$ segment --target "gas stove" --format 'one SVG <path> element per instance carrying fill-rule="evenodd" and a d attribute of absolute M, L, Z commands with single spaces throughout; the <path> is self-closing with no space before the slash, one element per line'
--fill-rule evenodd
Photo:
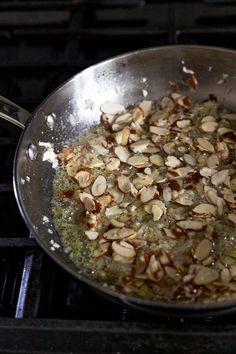
<path fill-rule="evenodd" d="M 236 341 L 236 320 L 234 314 L 200 319 L 188 319 L 159 316 L 154 317 L 119 306 L 103 298 L 86 285 L 77 280 L 57 266 L 41 249 L 24 224 L 15 201 L 12 184 L 12 164 L 20 132 L 5 124 L 0 123 L 0 353 L 110 353 L 182 353 L 189 351 L 194 354 L 203 353 L 235 353 Z M 108 0 L 31 0 L 0 1 L 0 94 L 32 112 L 50 92 L 71 76 L 94 63 L 121 53 L 147 47 L 177 44 L 198 44 L 220 46 L 236 49 L 236 1 L 180 1 Z"/>

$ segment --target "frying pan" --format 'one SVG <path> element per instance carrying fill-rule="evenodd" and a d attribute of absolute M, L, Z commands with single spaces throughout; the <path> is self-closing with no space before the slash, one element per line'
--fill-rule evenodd
<path fill-rule="evenodd" d="M 187 46 L 168 46 L 137 51 L 116 57 L 93 66 L 76 75 L 47 97 L 32 115 L 2 97 L 1 112 L 0 116 L 5 119 L 10 120 L 24 129 L 16 151 L 14 165 L 14 189 L 19 208 L 26 223 L 40 245 L 60 266 L 107 297 L 138 310 L 142 310 L 152 313 L 165 313 L 184 316 L 200 316 L 208 314 L 216 314 L 232 311 L 236 308 L 236 301 L 229 301 L 216 304 L 198 304 L 169 303 L 162 301 L 150 301 L 122 294 L 105 287 L 85 276 L 70 260 L 61 247 L 55 251 L 51 250 L 51 239 L 60 244 L 60 239 L 53 225 L 50 203 L 52 195 L 52 186 L 55 170 L 50 162 L 42 160 L 46 148 L 38 142 L 51 143 L 57 152 L 66 144 L 78 138 L 87 128 L 100 121 L 100 105 L 107 101 L 120 103 L 127 106 L 143 99 L 143 89 L 148 90 L 148 99 L 157 99 L 169 93 L 168 81 L 175 81 L 179 83 L 182 92 L 195 100 L 204 100 L 211 94 L 215 95 L 220 103 L 230 108 L 236 108 L 236 51 L 211 47 Z M 186 67 L 194 71 L 199 83 L 199 89 L 195 92 L 190 93 L 189 87 L 184 84 L 186 77 Z M 49 222 L 45 222 L 45 216 L 49 218 Z"/>

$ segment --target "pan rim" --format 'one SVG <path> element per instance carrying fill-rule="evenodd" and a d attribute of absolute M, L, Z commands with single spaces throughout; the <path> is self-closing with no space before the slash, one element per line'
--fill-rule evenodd
<path fill-rule="evenodd" d="M 32 114 L 30 119 L 26 123 L 25 128 L 19 139 L 15 153 L 13 165 L 13 188 L 18 207 L 23 218 L 28 228 L 44 251 L 61 267 L 77 279 L 87 284 L 98 291 L 114 298 L 117 298 L 125 305 L 133 304 L 137 306 L 141 306 L 168 312 L 175 310 L 176 312 L 173 316 L 183 310 L 182 316 L 184 316 L 184 312 L 190 312 L 192 316 L 199 314 L 205 315 L 213 311 L 219 312 L 236 307 L 236 300 L 229 300 L 216 303 L 188 303 L 173 301 L 169 302 L 165 301 L 148 300 L 141 298 L 124 294 L 102 285 L 96 281 L 78 273 L 66 263 L 62 263 L 55 253 L 50 250 L 49 245 L 44 242 L 31 223 L 30 218 L 26 210 L 20 189 L 20 184 L 17 178 L 18 172 L 18 157 L 24 137 L 28 127 L 37 116 L 37 113 L 48 99 L 56 93 L 63 89 L 69 82 L 76 80 L 78 76 L 84 75 L 95 68 L 104 66 L 113 61 L 121 61 L 132 56 L 143 54 L 147 52 L 151 52 L 176 49 L 180 50 L 199 49 L 203 49 L 218 52 L 222 52 L 236 55 L 236 50 L 222 47 L 195 45 L 167 45 L 163 46 L 146 48 L 129 52 L 115 56 L 97 63 L 79 72 L 64 82 L 51 92 L 40 104 Z M 63 251 L 66 258 L 69 259 Z"/>

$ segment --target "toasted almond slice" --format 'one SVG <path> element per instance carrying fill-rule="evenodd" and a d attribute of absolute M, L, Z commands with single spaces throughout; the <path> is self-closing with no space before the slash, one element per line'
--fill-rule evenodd
<path fill-rule="evenodd" d="M 173 155 L 171 154 L 175 153 L 176 149 L 176 146 L 174 142 L 167 142 L 169 143 L 165 143 L 163 146 L 163 148 L 164 152 L 168 154 L 169 155 Z"/>
<path fill-rule="evenodd" d="M 179 159 L 174 156 L 170 155 L 171 156 L 167 156 L 167 159 L 165 163 L 166 166 L 175 168 L 176 167 L 180 167 L 182 163 L 181 162 Z"/>
<path fill-rule="evenodd" d="M 106 166 L 106 168 L 110 171 L 118 170 L 120 165 L 120 160 L 117 158 L 111 158 L 109 162 Z"/>
<path fill-rule="evenodd" d="M 223 198 L 219 198 L 218 196 L 217 202 L 216 204 L 218 209 L 218 213 L 219 215 L 223 215 L 224 214 L 224 210 L 226 203 L 224 199 Z"/>
<path fill-rule="evenodd" d="M 113 206 L 113 207 L 106 208 L 105 214 L 107 216 L 105 217 L 112 218 L 116 216 L 120 215 L 124 213 L 124 209 L 122 209 L 117 206 Z"/>
<path fill-rule="evenodd" d="M 80 193 L 79 194 L 79 198 L 82 203 L 83 203 L 85 198 L 89 198 L 93 200 L 93 196 L 91 194 L 84 192 Z"/>
<path fill-rule="evenodd" d="M 139 107 L 137 107 L 133 110 L 132 115 L 132 120 L 136 123 L 141 124 L 143 123 L 145 118 L 144 113 L 144 111 Z"/>
<path fill-rule="evenodd" d="M 111 225 L 117 228 L 121 228 L 125 226 L 125 224 L 124 223 L 119 221 L 115 219 L 111 219 L 110 222 Z"/>
<path fill-rule="evenodd" d="M 86 165 L 90 168 L 97 168 L 95 167 L 99 168 L 104 166 L 104 162 L 98 159 L 94 158 L 94 160 L 93 158 L 91 162 L 88 163 L 90 164 Z"/>
<path fill-rule="evenodd" d="M 164 96 L 161 100 L 160 104 L 162 109 L 162 110 L 170 112 L 174 107 L 174 103 L 172 99 L 170 97 L 166 96 Z"/>
<path fill-rule="evenodd" d="M 184 189 L 182 189 L 178 194 L 177 198 L 174 201 L 184 206 L 190 206 L 194 204 L 193 200 L 195 196 L 195 195 L 192 191 L 188 191 Z"/>
<path fill-rule="evenodd" d="M 122 146 L 117 146 L 119 147 L 115 147 L 114 151 L 116 155 L 120 160 L 120 161 L 125 162 L 129 159 L 130 155 L 129 151 L 124 147 Z"/>
<path fill-rule="evenodd" d="M 182 119 L 184 120 L 180 120 L 176 122 L 177 127 L 181 129 L 184 129 L 189 128 L 191 124 L 191 120 L 187 119 Z"/>
<path fill-rule="evenodd" d="M 112 114 L 103 114 L 102 117 L 102 121 L 105 127 L 105 128 L 109 129 L 111 126 L 114 120 L 114 115 Z"/>
<path fill-rule="evenodd" d="M 217 172 L 215 171 L 217 170 L 212 169 L 208 167 L 204 167 L 200 169 L 199 172 L 201 176 L 206 177 L 210 177 Z"/>
<path fill-rule="evenodd" d="M 119 204 L 123 201 L 124 197 L 124 195 L 121 191 L 116 188 L 113 188 L 109 189 L 109 192 L 114 199 L 114 201 L 118 204 Z"/>
<path fill-rule="evenodd" d="M 197 273 L 193 281 L 196 285 L 204 285 L 209 284 L 215 281 L 219 278 L 219 274 L 217 270 L 209 268 L 210 267 L 201 267 L 199 271 Z"/>
<path fill-rule="evenodd" d="M 163 213 L 163 209 L 161 208 L 160 207 L 160 206 L 154 204 L 153 206 L 152 204 L 152 208 L 153 220 L 156 221 L 160 220 L 161 216 L 162 218 Z"/>
<path fill-rule="evenodd" d="M 164 166 L 164 158 L 163 160 L 162 156 L 155 154 L 150 156 L 150 160 L 154 165 L 159 166 Z"/>
<path fill-rule="evenodd" d="M 150 126 L 150 132 L 154 134 L 162 136 L 166 136 L 170 134 L 170 133 L 169 129 L 161 127 L 154 126 Z"/>
<path fill-rule="evenodd" d="M 146 117 L 151 113 L 152 109 L 153 102 L 148 100 L 144 100 L 139 104 L 139 108 L 144 112 L 144 116 Z"/>
<path fill-rule="evenodd" d="M 153 178 L 150 176 L 141 174 L 143 175 L 136 178 L 133 181 L 133 185 L 134 183 L 135 188 L 140 189 L 145 186 L 151 185 L 153 182 Z"/>
<path fill-rule="evenodd" d="M 122 105 L 117 103 L 105 102 L 100 106 L 100 110 L 104 113 L 114 115 L 123 113 L 125 111 L 125 107 Z"/>
<path fill-rule="evenodd" d="M 218 156 L 216 154 L 212 154 L 206 161 L 208 167 L 212 169 L 214 169 L 218 168 L 220 162 Z"/>
<path fill-rule="evenodd" d="M 205 203 L 202 203 L 195 207 L 192 211 L 195 214 L 193 215 L 197 214 L 197 215 L 202 217 L 205 216 L 211 216 L 216 214 L 216 207 L 214 205 Z"/>
<path fill-rule="evenodd" d="M 131 144 L 130 147 L 131 150 L 136 153 L 141 153 L 145 151 L 148 146 L 151 142 L 151 141 L 146 139 L 144 140 L 139 140 Z"/>
<path fill-rule="evenodd" d="M 191 156 L 193 155 L 188 154 L 184 154 L 183 157 L 185 162 L 191 166 L 195 166 L 196 165 L 196 161 L 195 157 Z"/>
<path fill-rule="evenodd" d="M 127 162 L 128 164 L 137 168 L 142 168 L 146 166 L 148 162 L 148 157 L 147 157 L 143 155 L 136 155 L 134 156 L 133 156 L 129 158 L 128 158 Z"/>
<path fill-rule="evenodd" d="M 234 193 L 236 190 L 236 178 L 234 178 L 230 180 L 230 187 Z"/>
<path fill-rule="evenodd" d="M 149 214 L 150 214 L 154 213 L 152 211 L 152 206 L 155 205 L 159 206 L 163 211 L 164 214 L 166 212 L 166 208 L 164 203 L 162 201 L 154 199 L 155 200 L 150 201 L 144 206 L 144 210 Z"/>
<path fill-rule="evenodd" d="M 215 152 L 214 146 L 207 140 L 202 138 L 197 138 L 197 145 L 198 147 L 201 151 L 205 151 L 213 153 Z"/>
<path fill-rule="evenodd" d="M 177 101 L 179 105 L 187 109 L 189 109 L 192 105 L 192 103 L 189 97 L 187 96 L 181 96 Z"/>
<path fill-rule="evenodd" d="M 208 239 L 204 239 L 197 245 L 194 256 L 197 260 L 201 261 L 208 257 L 211 251 L 212 247 L 212 242 Z"/>
<path fill-rule="evenodd" d="M 188 166 L 184 167 L 181 167 L 174 169 L 168 171 L 168 173 L 172 178 L 173 174 L 174 176 L 178 176 L 183 178 L 187 176 L 190 172 L 194 172 L 194 170 Z"/>
<path fill-rule="evenodd" d="M 66 171 L 68 175 L 68 176 L 73 177 L 75 176 L 80 166 L 80 162 L 81 161 L 72 159 L 67 163 L 66 167 Z"/>
<path fill-rule="evenodd" d="M 232 277 L 231 278 L 230 270 L 227 268 L 225 268 L 221 270 L 221 278 L 222 282 L 227 283 L 231 281 Z"/>
<path fill-rule="evenodd" d="M 177 222 L 177 226 L 178 226 L 183 229 L 196 230 L 201 230 L 205 224 L 201 221 L 185 220 Z"/>
<path fill-rule="evenodd" d="M 91 240 L 96 240 L 98 238 L 99 234 L 98 232 L 94 231 L 86 231 L 84 232 L 88 239 Z"/>
<path fill-rule="evenodd" d="M 236 114 L 234 113 L 229 113 L 228 114 L 224 114 L 223 113 L 222 118 L 232 121 L 235 121 L 236 119 Z"/>
<path fill-rule="evenodd" d="M 91 211 L 95 210 L 95 203 L 93 199 L 86 197 L 83 200 L 83 202 L 84 206 L 87 211 Z"/>
<path fill-rule="evenodd" d="M 114 253 L 113 254 L 112 256 L 114 261 L 124 264 L 129 264 L 133 263 L 133 258 L 130 258 L 124 257 L 118 254 Z"/>
<path fill-rule="evenodd" d="M 123 176 L 118 176 L 117 181 L 119 189 L 124 193 L 129 193 L 131 189 L 131 184 L 129 178 L 127 176 L 121 175 Z"/>
<path fill-rule="evenodd" d="M 107 186 L 106 180 L 104 176 L 101 175 L 97 177 L 92 186 L 91 191 L 93 196 L 100 196 L 105 193 Z"/>
<path fill-rule="evenodd" d="M 78 172 L 74 177 L 78 182 L 80 187 L 83 188 L 88 187 L 92 182 L 92 176 L 89 172 L 85 171 L 82 171 L 82 170 Z"/>
<path fill-rule="evenodd" d="M 101 145 L 97 144 L 93 144 L 95 145 L 92 145 L 92 147 L 98 154 L 99 155 L 107 155 L 109 152 L 109 150 L 105 148 Z"/>
<path fill-rule="evenodd" d="M 215 117 L 210 115 L 207 115 L 209 116 L 204 116 L 206 117 L 202 118 L 201 123 L 210 122 L 215 122 Z"/>
<path fill-rule="evenodd" d="M 113 241 L 112 244 L 112 250 L 119 255 L 123 257 L 129 258 L 133 258 L 136 254 L 136 253 L 133 246 L 125 241 L 121 241 L 120 243 L 116 241 Z"/>
<path fill-rule="evenodd" d="M 130 228 L 126 228 L 124 227 L 120 228 L 120 226 L 109 230 L 103 234 L 103 237 L 108 240 L 119 240 L 130 237 L 131 236 L 135 234 L 135 232 L 134 230 Z M 111 222 L 114 222 L 114 219 L 112 219 Z"/>
<path fill-rule="evenodd" d="M 123 125 L 115 123 L 113 124 L 112 125 L 112 131 L 114 132 L 118 132 L 122 130 L 123 129 Z"/>
<path fill-rule="evenodd" d="M 151 175 L 152 173 L 152 171 L 150 167 L 146 167 L 144 170 L 144 173 L 148 175 Z"/>
<path fill-rule="evenodd" d="M 157 192 L 157 188 L 156 186 L 152 186 L 150 187 L 143 187 L 142 191 L 141 192 L 140 199 L 142 203 L 145 203 L 153 199 L 156 194 L 159 192 Z"/>
<path fill-rule="evenodd" d="M 206 132 L 210 133 L 214 132 L 217 128 L 218 127 L 218 123 L 214 121 L 206 121 L 208 122 L 204 122 L 200 127 L 203 132 Z"/>
<path fill-rule="evenodd" d="M 111 196 L 109 195 L 104 195 L 98 198 L 97 199 L 100 204 L 102 207 L 103 208 L 107 207 L 112 201 L 113 200 Z"/>
<path fill-rule="evenodd" d="M 130 113 L 126 113 L 122 115 L 121 115 L 116 118 L 115 123 L 120 125 L 122 124 L 126 124 L 130 122 L 131 120 L 132 122 L 132 115 Z"/>
<path fill-rule="evenodd" d="M 223 169 L 225 170 L 222 170 L 218 172 L 213 175 L 212 174 L 211 180 L 212 184 L 216 186 L 217 186 L 224 183 L 224 182 L 228 176 L 229 174 L 229 170 L 227 169 Z"/>
<path fill-rule="evenodd" d="M 156 259 L 155 255 L 152 255 L 150 258 L 148 266 L 146 270 L 146 272 L 149 278 L 150 279 L 157 282 L 161 280 L 163 278 L 164 274 L 164 272 L 159 261 L 159 260 Z"/>
<path fill-rule="evenodd" d="M 163 190 L 163 198 L 165 202 L 170 202 L 172 199 L 172 191 L 170 187 L 164 187 Z"/>

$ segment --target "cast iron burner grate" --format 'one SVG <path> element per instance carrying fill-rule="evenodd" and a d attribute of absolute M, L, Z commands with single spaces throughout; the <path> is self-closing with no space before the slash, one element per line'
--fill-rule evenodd
<path fill-rule="evenodd" d="M 87 286 L 78 281 L 58 267 L 40 248 L 30 234 L 21 217 L 14 198 L 12 184 L 12 165 L 19 133 L 5 125 L 0 124 L 0 353 L 117 353 L 143 353 L 147 352 L 182 353 L 187 350 L 193 353 L 235 353 L 236 341 L 236 324 L 235 315 L 197 320 L 187 320 L 164 317 L 151 317 L 114 304 L 99 296 Z M 218 0 L 198 1 L 175 1 L 113 0 L 53 0 L 49 1 L 3 0 L 0 5 L 0 94 L 21 105 L 31 111 L 57 86 L 76 73 L 94 63 L 117 54 L 146 47 L 173 44 L 204 44 L 236 48 L 235 36 L 236 32 L 235 20 L 236 14 L 235 1 L 222 2 Z"/>

